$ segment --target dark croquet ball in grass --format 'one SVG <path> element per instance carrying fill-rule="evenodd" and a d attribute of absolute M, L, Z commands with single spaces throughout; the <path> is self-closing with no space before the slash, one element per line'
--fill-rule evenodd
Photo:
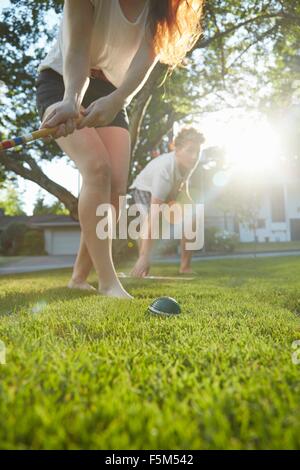
<path fill-rule="evenodd" d="M 178 303 L 174 298 L 168 297 L 160 297 L 155 300 L 152 303 L 148 308 L 149 312 L 157 315 L 161 315 L 168 316 L 177 315 L 181 313 L 181 309 Z"/>

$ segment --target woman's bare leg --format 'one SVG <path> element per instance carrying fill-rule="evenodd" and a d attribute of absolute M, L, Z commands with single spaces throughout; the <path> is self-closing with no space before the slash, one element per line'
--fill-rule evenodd
<path fill-rule="evenodd" d="M 192 251 L 186 249 L 186 245 L 187 241 L 184 237 L 181 241 L 181 263 L 179 272 L 182 274 L 189 274 L 193 272 L 191 267 Z"/>
<path fill-rule="evenodd" d="M 108 153 L 109 157 L 111 172 L 111 203 L 115 209 L 118 221 L 123 208 L 119 206 L 119 197 L 126 195 L 127 184 L 130 158 L 130 136 L 128 131 L 119 127 L 106 127 L 95 129 L 100 137 Z M 84 239 L 83 234 L 81 234 L 80 246 L 74 267 L 71 282 L 70 280 L 69 287 L 82 288 L 89 290 L 91 287 L 86 281 L 93 264 Z"/>
<path fill-rule="evenodd" d="M 77 254 L 75 262 L 71 279 L 68 284 L 69 288 L 77 289 L 90 290 L 95 290 L 87 281 L 88 276 L 93 266 L 92 260 L 88 251 L 82 232 L 81 231 L 80 239 L 80 243 L 79 250 Z"/>
<path fill-rule="evenodd" d="M 111 189 L 112 203 L 116 208 L 119 207 L 119 196 L 123 196 L 126 195 L 130 158 L 131 144 L 129 131 L 119 127 L 104 127 L 95 129 L 108 152 L 110 161 L 111 173 Z"/>
<path fill-rule="evenodd" d="M 79 213 L 79 218 L 82 232 L 87 249 L 98 276 L 99 280 L 99 290 L 106 295 L 123 298 L 129 298 L 131 297 L 123 288 L 117 277 L 113 264 L 111 253 L 111 239 L 100 240 L 97 236 L 96 229 L 99 219 L 96 215 L 96 210 L 99 205 L 103 203 L 110 203 L 111 197 L 111 180 L 109 156 L 105 147 L 95 129 L 86 128 L 81 130 L 77 130 L 71 135 L 57 139 L 57 143 L 61 148 L 75 163 L 81 173 L 83 182 L 78 205 Z"/>

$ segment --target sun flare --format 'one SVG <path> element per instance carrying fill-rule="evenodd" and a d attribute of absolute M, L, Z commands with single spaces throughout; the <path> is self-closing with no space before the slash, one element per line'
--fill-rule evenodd
<path fill-rule="evenodd" d="M 244 120 L 240 123 L 235 123 L 228 134 L 226 139 L 225 146 L 228 164 L 238 170 L 260 173 L 266 170 L 274 170 L 278 165 L 281 153 L 280 146 L 280 141 L 279 137 L 267 122 L 262 120 L 256 121 L 248 120 Z"/>

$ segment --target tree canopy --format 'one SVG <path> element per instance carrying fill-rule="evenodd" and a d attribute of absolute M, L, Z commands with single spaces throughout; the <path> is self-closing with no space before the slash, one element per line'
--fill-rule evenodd
<path fill-rule="evenodd" d="M 206 3 L 203 25 L 203 35 L 189 55 L 183 67 L 177 69 L 164 80 L 167 68 L 158 64 L 144 87 L 129 107 L 133 152 L 130 179 L 134 177 L 136 171 L 144 166 L 155 149 L 164 150 L 172 138 L 173 123 L 177 121 L 192 123 L 194 117 L 217 109 L 240 107 L 261 109 L 275 116 L 279 109 L 289 109 L 293 104 L 300 82 L 300 3 L 287 0 L 213 0 Z M 62 12 L 63 0 L 32 1 L 11 0 L 11 6 L 2 12 L 0 24 L 0 45 L 2 53 L 0 59 L 1 86 L 0 101 L 0 130 L 3 138 L 28 132 L 40 126 L 35 106 L 35 84 L 38 64 L 45 55 L 57 30 L 57 16 Z M 39 141 L 31 145 L 9 151 L 2 154 L 0 162 L 0 178 L 10 174 L 16 174 L 35 182 L 60 200 L 68 209 L 73 217 L 77 218 L 77 199 L 64 188 L 47 177 L 40 166 L 43 160 L 49 161 L 62 154 L 55 143 L 49 144 Z"/>

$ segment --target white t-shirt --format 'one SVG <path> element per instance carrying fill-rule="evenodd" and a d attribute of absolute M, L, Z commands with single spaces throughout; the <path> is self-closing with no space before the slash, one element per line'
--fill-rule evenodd
<path fill-rule="evenodd" d="M 101 69 L 109 81 L 117 88 L 120 86 L 129 67 L 131 62 L 145 37 L 145 30 L 149 9 L 149 0 L 147 0 L 144 9 L 138 18 L 134 23 L 129 21 L 125 16 L 120 5 L 119 0 L 90 0 L 94 7 L 94 22 L 92 38 L 91 57 L 91 68 Z M 64 48 L 63 33 L 66 29 L 67 25 L 63 14 L 61 21 L 57 38 L 51 49 L 45 58 L 38 67 L 38 71 L 48 68 L 51 68 L 63 75 L 63 52 Z"/>
<path fill-rule="evenodd" d="M 129 189 L 137 189 L 150 192 L 152 196 L 165 201 L 169 201 L 175 199 L 179 189 L 184 182 L 188 180 L 190 173 L 182 175 L 176 163 L 175 153 L 174 151 L 169 153 L 161 155 L 151 160 L 135 179 Z"/>

